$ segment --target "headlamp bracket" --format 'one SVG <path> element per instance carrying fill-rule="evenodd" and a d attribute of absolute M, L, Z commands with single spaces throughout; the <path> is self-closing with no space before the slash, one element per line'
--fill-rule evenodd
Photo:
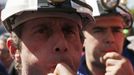
<path fill-rule="evenodd" d="M 104 9 L 109 10 L 111 10 L 115 8 L 119 5 L 120 1 L 121 0 L 100 0 L 101 3 Z"/>

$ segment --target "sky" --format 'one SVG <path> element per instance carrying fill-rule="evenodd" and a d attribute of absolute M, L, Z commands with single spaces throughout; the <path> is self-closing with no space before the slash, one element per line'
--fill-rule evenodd
<path fill-rule="evenodd" d="M 128 0 L 128 5 L 127 3 L 128 8 L 133 8 L 134 10 L 134 0 Z"/>

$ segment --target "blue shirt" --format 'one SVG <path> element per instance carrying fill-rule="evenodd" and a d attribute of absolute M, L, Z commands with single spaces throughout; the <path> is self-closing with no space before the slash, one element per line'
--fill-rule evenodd
<path fill-rule="evenodd" d="M 8 73 L 6 69 L 0 60 L 0 75 L 8 75 Z"/>
<path fill-rule="evenodd" d="M 85 59 L 85 55 L 83 56 L 82 57 L 80 63 L 80 65 L 77 71 L 77 75 L 92 75 L 90 71 L 88 70 Z M 130 60 L 133 66 L 134 69 L 134 52 L 131 50 L 125 49 L 123 52 L 123 56 L 124 56 Z"/>
<path fill-rule="evenodd" d="M 127 40 L 125 40 L 124 48 L 122 49 L 124 49 L 122 55 L 129 59 L 133 66 L 134 69 L 134 51 L 127 48 L 128 44 L 129 44 L 131 43 Z"/>
<path fill-rule="evenodd" d="M 123 56 L 124 56 L 129 59 L 132 64 L 132 65 L 134 69 L 134 51 L 127 49 L 126 48 L 123 52 Z"/>
<path fill-rule="evenodd" d="M 77 71 L 77 75 L 92 75 L 90 71 L 88 70 L 85 59 L 85 55 L 83 56 L 82 57 L 80 63 L 80 65 Z"/>

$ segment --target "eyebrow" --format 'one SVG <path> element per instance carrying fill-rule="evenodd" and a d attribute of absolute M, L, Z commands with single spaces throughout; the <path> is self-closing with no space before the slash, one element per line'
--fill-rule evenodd
<path fill-rule="evenodd" d="M 79 28 L 79 25 L 78 24 L 65 22 L 64 24 L 63 22 L 64 26 L 62 26 L 68 28 L 71 29 L 69 28 L 74 29 Z"/>
<path fill-rule="evenodd" d="M 110 28 L 114 29 L 123 29 L 123 27 L 119 26 L 114 26 Z"/>
<path fill-rule="evenodd" d="M 92 28 L 95 30 L 96 29 L 106 29 L 106 27 L 98 27 L 100 26 Z"/>
<path fill-rule="evenodd" d="M 120 26 L 112 26 L 109 28 L 116 29 L 123 29 L 123 25 L 122 27 Z M 92 28 L 95 29 L 106 29 L 108 27 L 95 26 L 97 27 Z"/>
<path fill-rule="evenodd" d="M 35 24 L 37 25 L 32 27 L 33 30 L 37 28 L 38 28 L 42 27 L 40 28 L 45 27 L 47 26 L 48 28 L 50 25 L 50 23 L 48 22 L 42 22 L 44 23 Z"/>

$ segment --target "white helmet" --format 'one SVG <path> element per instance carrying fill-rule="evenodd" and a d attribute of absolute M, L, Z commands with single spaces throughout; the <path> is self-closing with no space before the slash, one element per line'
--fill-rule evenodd
<path fill-rule="evenodd" d="M 93 17 L 92 16 L 92 11 L 93 11 L 91 7 L 89 7 L 91 6 L 87 4 L 86 1 L 82 0 L 7 0 L 7 2 L 6 6 L 2 11 L 1 15 L 1 19 L 3 22 L 5 26 L 8 31 L 12 31 L 16 26 L 16 24 L 13 20 L 15 19 L 16 15 L 21 15 L 22 13 L 31 11 L 34 12 L 40 11 L 47 12 L 62 12 L 65 13 L 63 12 L 67 13 L 65 12 L 70 13 L 78 13 L 82 19 L 84 19 L 82 18 L 94 21 Z M 19 24 L 17 23 L 18 24 L 17 26 L 21 24 L 19 22 Z M 85 20 L 81 20 L 84 21 L 85 21 Z"/>
<path fill-rule="evenodd" d="M 121 2 L 124 0 L 97 0 L 98 7 L 99 9 L 100 15 L 95 15 L 95 18 L 101 16 L 106 16 L 112 14 L 117 14 L 121 16 L 123 16 L 121 17 L 125 20 L 124 21 L 126 24 L 124 28 L 128 29 L 131 28 L 132 28 L 133 20 L 132 14 L 130 13 L 128 8 L 122 4 L 125 4 Z"/>

